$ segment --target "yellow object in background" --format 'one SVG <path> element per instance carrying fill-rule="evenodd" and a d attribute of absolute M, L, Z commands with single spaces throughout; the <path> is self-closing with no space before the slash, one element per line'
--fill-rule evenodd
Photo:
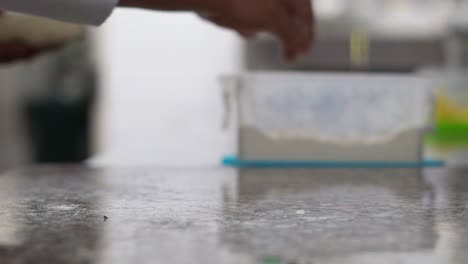
<path fill-rule="evenodd" d="M 437 97 L 436 108 L 436 130 L 427 136 L 427 143 L 434 147 L 439 151 L 450 151 L 463 149 L 464 151 L 468 146 L 468 106 L 465 106 L 458 103 L 445 92 L 441 89 Z"/>
<path fill-rule="evenodd" d="M 370 59 L 370 37 L 368 33 L 364 30 L 357 29 L 353 29 L 351 33 L 350 40 L 350 59 L 352 66 L 368 66 Z"/>
<path fill-rule="evenodd" d="M 439 121 L 448 121 L 455 122 L 468 123 L 468 106 L 464 107 L 459 105 L 446 94 L 442 91 L 440 91 L 437 97 L 436 108 L 436 119 L 439 123 Z"/>

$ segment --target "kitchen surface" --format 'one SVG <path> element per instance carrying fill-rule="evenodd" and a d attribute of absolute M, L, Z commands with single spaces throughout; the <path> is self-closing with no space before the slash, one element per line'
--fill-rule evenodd
<path fill-rule="evenodd" d="M 0 177 L 0 263 L 266 263 L 466 263 L 468 242 L 468 180 L 465 169 L 361 169 L 347 170 L 295 169 L 285 170 L 256 169 L 200 168 L 94 169 L 77 166 L 45 166 L 12 171 Z"/>

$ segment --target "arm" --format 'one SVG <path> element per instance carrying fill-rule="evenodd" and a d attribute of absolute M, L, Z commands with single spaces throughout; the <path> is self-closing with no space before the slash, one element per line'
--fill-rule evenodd
<path fill-rule="evenodd" d="M 3 13 L 2 9 L 39 16 L 51 18 L 72 23 L 94 25 L 99 25 L 103 23 L 111 13 L 118 3 L 118 0 L 0 0 L 0 20 Z M 28 59 L 45 52 L 55 50 L 61 47 L 60 43 L 56 43 L 49 45 L 33 45 L 20 40 L 5 41 L 0 42 L 0 63 L 8 63 L 23 59 Z"/>
<path fill-rule="evenodd" d="M 118 0 L 0 0 L 0 8 L 13 11 L 52 18 L 68 22 L 81 24 L 98 25 L 102 24 L 107 18 L 118 3 Z"/>
<path fill-rule="evenodd" d="M 245 36 L 251 36 L 262 31 L 273 33 L 282 41 L 285 51 L 285 55 L 289 60 L 293 60 L 300 54 L 308 51 L 314 36 L 314 21 L 311 0 L 0 0 L 0 7 L 8 10 L 44 16 L 69 22 L 98 25 L 105 21 L 116 5 L 124 7 L 141 8 L 154 10 L 193 11 L 216 24 L 236 31 Z"/>

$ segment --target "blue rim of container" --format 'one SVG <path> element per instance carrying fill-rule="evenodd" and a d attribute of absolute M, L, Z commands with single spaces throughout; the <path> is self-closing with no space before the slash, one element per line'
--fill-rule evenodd
<path fill-rule="evenodd" d="M 273 160 L 269 161 L 261 160 L 242 160 L 234 155 L 230 155 L 223 158 L 222 163 L 225 166 L 243 168 L 436 168 L 445 167 L 446 163 L 442 160 L 435 160 L 429 159 L 418 162 L 396 161 L 319 161 L 283 161 Z"/>

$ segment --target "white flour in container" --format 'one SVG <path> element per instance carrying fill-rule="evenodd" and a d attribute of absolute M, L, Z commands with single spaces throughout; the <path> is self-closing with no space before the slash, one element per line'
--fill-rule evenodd
<path fill-rule="evenodd" d="M 239 155 L 241 159 L 248 160 L 275 160 L 298 161 L 369 161 L 412 162 L 419 161 L 421 157 L 422 135 L 421 129 L 417 128 L 407 130 L 397 134 L 395 136 L 384 141 L 365 143 L 357 143 L 345 144 L 319 140 L 312 138 L 273 138 L 266 135 L 255 128 L 251 127 L 241 127 L 239 133 Z"/>

